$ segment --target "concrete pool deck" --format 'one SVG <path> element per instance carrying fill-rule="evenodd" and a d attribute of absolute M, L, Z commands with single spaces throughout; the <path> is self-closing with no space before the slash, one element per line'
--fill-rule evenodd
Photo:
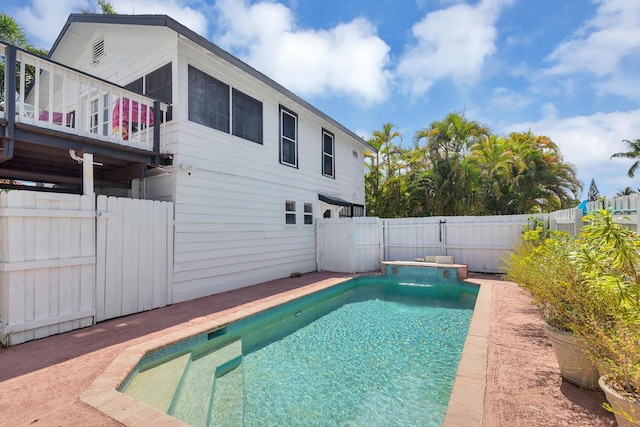
<path fill-rule="evenodd" d="M 90 327 L 0 350 L 0 425 L 72 426 L 165 425 L 185 425 L 174 419 L 170 419 L 140 404 L 133 404 L 111 388 L 120 379 L 135 356 L 160 342 L 171 342 L 216 323 L 221 324 L 340 282 L 352 276 L 333 273 L 310 273 L 297 278 L 287 278 L 104 322 Z M 527 295 L 516 285 L 494 276 L 472 274 L 469 282 L 480 284 L 481 290 L 449 404 L 445 426 L 549 426 L 564 425 L 614 426 L 613 416 L 600 407 L 605 395 L 599 392 L 582 390 L 562 381 L 549 343 L 536 310 L 529 302 Z M 117 419 L 106 416 L 102 411 L 109 413 Z"/>

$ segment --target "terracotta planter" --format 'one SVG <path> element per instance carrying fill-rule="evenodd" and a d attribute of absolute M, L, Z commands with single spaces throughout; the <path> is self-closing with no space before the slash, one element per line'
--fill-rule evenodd
<path fill-rule="evenodd" d="M 616 421 L 619 427 L 633 427 L 640 426 L 640 405 L 623 397 L 618 394 L 607 385 L 607 376 L 602 376 L 599 380 L 599 386 L 604 392 L 609 403 L 613 409 Z"/>
<path fill-rule="evenodd" d="M 598 389 L 598 380 L 600 376 L 596 367 L 592 362 L 588 360 L 582 347 L 582 343 L 575 338 L 573 334 L 553 328 L 546 324 L 547 332 L 552 344 L 560 369 L 562 377 L 566 380 L 580 387 L 593 390 Z"/>

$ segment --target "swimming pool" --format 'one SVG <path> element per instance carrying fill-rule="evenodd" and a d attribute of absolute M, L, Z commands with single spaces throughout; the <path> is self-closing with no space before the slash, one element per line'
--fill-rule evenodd
<path fill-rule="evenodd" d="M 399 276 L 393 279 L 383 276 L 358 278 L 258 314 L 147 354 L 121 387 L 122 392 L 194 425 L 441 425 L 477 294 L 477 287 L 455 281 L 447 283 L 422 283 L 414 277 Z"/>

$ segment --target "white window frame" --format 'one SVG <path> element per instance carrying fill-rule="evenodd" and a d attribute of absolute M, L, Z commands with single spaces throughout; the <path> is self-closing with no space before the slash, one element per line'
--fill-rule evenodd
<path fill-rule="evenodd" d="M 313 225 L 314 221 L 313 220 L 313 204 L 311 203 L 304 203 L 303 208 L 304 206 L 304 225 Z"/>
<path fill-rule="evenodd" d="M 296 206 L 296 202 L 291 200 L 285 200 L 285 225 L 296 225 L 297 221 Z"/>

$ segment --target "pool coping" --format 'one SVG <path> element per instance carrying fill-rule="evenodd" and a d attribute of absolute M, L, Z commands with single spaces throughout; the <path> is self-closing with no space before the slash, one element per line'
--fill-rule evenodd
<path fill-rule="evenodd" d="M 174 331 L 162 336 L 131 347 L 120 353 L 90 385 L 79 395 L 79 400 L 126 426 L 189 426 L 187 424 L 128 396 L 117 390 L 135 368 L 140 360 L 147 352 L 168 346 L 192 336 L 218 328 L 248 316 L 291 301 L 306 295 L 331 287 L 348 280 L 354 277 L 327 279 L 289 291 L 205 316 L 204 320 L 196 325 L 184 324 Z M 486 370 L 491 302 L 491 284 L 479 284 L 470 279 L 464 282 L 480 286 L 479 292 L 462 353 L 443 426 L 478 426 L 482 424 L 484 405 L 484 393 L 486 386 Z"/>

